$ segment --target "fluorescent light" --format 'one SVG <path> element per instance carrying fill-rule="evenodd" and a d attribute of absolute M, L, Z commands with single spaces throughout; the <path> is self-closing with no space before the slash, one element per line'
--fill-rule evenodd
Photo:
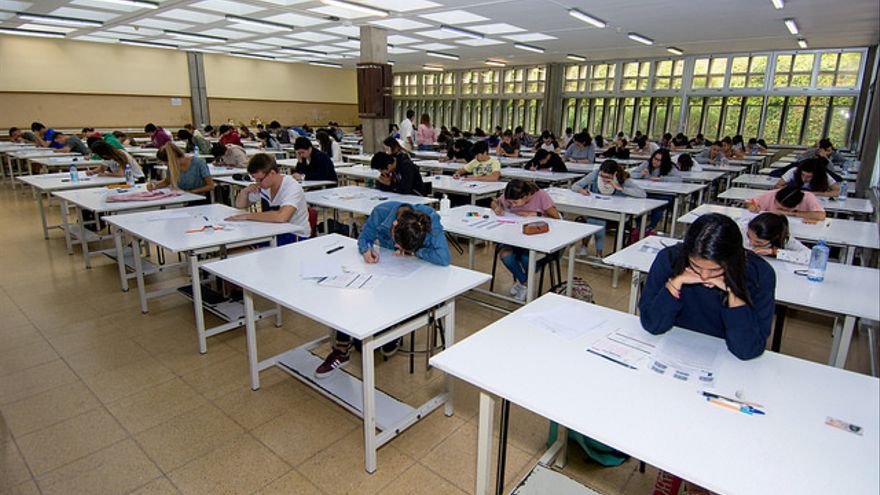
<path fill-rule="evenodd" d="M 123 5 L 132 6 L 143 8 L 154 9 L 158 9 L 160 5 L 156 2 L 145 0 L 96 0 L 98 1 Z"/>
<path fill-rule="evenodd" d="M 65 38 L 65 33 L 45 31 L 21 29 L 0 27 L 0 34 L 18 35 L 35 37 L 56 38 Z"/>
<path fill-rule="evenodd" d="M 778 10 L 782 10 L 784 7 L 784 1 L 782 0 L 771 0 L 772 5 L 773 3 L 774 8 Z"/>
<path fill-rule="evenodd" d="M 270 56 L 264 55 L 255 54 L 243 52 L 230 52 L 227 54 L 239 57 L 256 59 L 267 60 L 275 60 L 275 58 Z"/>
<path fill-rule="evenodd" d="M 120 39 L 119 43 L 128 45 L 146 47 L 152 48 L 173 49 L 177 49 L 178 46 L 170 44 L 142 41 L 124 39 Z"/>
<path fill-rule="evenodd" d="M 568 12 L 570 16 L 578 19 L 584 22 L 592 25 L 599 28 L 605 28 L 608 24 L 604 21 L 589 15 L 577 9 L 570 9 Z"/>
<path fill-rule="evenodd" d="M 799 30 L 797 25 L 794 19 L 792 18 L 788 18 L 784 20 L 785 25 L 792 35 L 796 35 L 799 34 Z"/>
<path fill-rule="evenodd" d="M 423 65 L 423 69 L 429 71 L 433 71 L 437 72 L 446 70 L 441 66 L 427 65 Z"/>
<path fill-rule="evenodd" d="M 393 66 L 395 65 L 395 61 L 389 60 L 387 62 L 388 65 Z"/>
<path fill-rule="evenodd" d="M 587 60 L 586 57 L 581 56 L 573 54 L 569 54 L 565 57 L 569 59 L 580 62 L 584 62 Z"/>
<path fill-rule="evenodd" d="M 472 38 L 477 39 L 484 39 L 485 37 L 483 34 L 459 28 L 453 26 L 445 25 L 441 25 L 440 28 L 441 30 L 453 33 Z"/>
<path fill-rule="evenodd" d="M 805 49 L 809 48 L 808 47 L 807 41 L 805 39 L 801 38 L 798 39 L 798 44 L 800 48 Z"/>
<path fill-rule="evenodd" d="M 432 51 L 426 51 L 426 54 L 429 56 L 451 60 L 459 60 L 460 58 L 458 55 L 440 52 Z"/>
<path fill-rule="evenodd" d="M 225 15 L 226 20 L 235 23 L 252 25 L 260 27 L 276 29 L 281 30 L 292 31 L 293 27 L 284 24 L 268 21 L 258 19 L 254 19 L 233 15 Z"/>
<path fill-rule="evenodd" d="M 16 16 L 22 19 L 38 22 L 85 27 L 99 27 L 103 26 L 103 22 L 90 20 L 56 16 L 18 12 Z"/>
<path fill-rule="evenodd" d="M 497 67 L 505 67 L 507 63 L 500 61 L 488 59 L 484 63 L 487 65 Z"/>
<path fill-rule="evenodd" d="M 654 41 L 651 39 L 641 35 L 637 33 L 629 32 L 628 36 L 631 40 L 648 45 L 653 45 Z"/>
<path fill-rule="evenodd" d="M 675 55 L 683 55 L 684 51 L 680 49 L 675 47 L 667 47 L 667 51 Z"/>
<path fill-rule="evenodd" d="M 316 56 L 322 56 L 327 55 L 325 52 L 303 48 L 287 47 L 281 47 L 282 51 L 300 54 L 305 55 Z"/>
<path fill-rule="evenodd" d="M 310 61 L 309 64 L 311 65 L 324 67 L 337 68 L 342 68 L 342 65 L 340 64 L 333 63 L 329 62 L 317 61 Z"/>
<path fill-rule="evenodd" d="M 384 17 L 389 15 L 389 12 L 384 10 L 357 3 L 344 0 L 321 0 L 325 4 L 356 11 L 370 15 L 380 16 Z"/>
<path fill-rule="evenodd" d="M 199 42 L 224 42 L 229 41 L 225 38 L 208 35 L 193 33 L 189 33 L 177 31 L 169 30 L 164 30 L 164 33 L 177 38 Z"/>
<path fill-rule="evenodd" d="M 537 46 L 520 43 L 515 43 L 514 46 L 519 49 L 533 52 L 538 53 L 544 53 L 546 49 Z"/>

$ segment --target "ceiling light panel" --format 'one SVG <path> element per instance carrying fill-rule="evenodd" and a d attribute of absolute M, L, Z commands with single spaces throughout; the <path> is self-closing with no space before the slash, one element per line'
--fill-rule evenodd
<path fill-rule="evenodd" d="M 387 38 L 388 43 L 395 44 L 395 45 L 400 44 L 406 44 L 420 42 L 423 40 L 419 39 L 401 35 L 389 35 Z"/>
<path fill-rule="evenodd" d="M 444 40 L 460 38 L 464 37 L 464 35 L 459 33 L 439 29 L 423 31 L 414 34 L 416 34 L 431 39 L 442 39 Z"/>
<path fill-rule="evenodd" d="M 544 48 L 532 45 L 520 43 L 515 43 L 514 46 L 519 49 L 536 53 L 544 53 L 545 49 Z"/>
<path fill-rule="evenodd" d="M 189 29 L 193 27 L 191 24 L 187 24 L 163 20 L 147 18 L 133 21 L 132 24 L 151 28 L 181 31 Z"/>
<path fill-rule="evenodd" d="M 51 12 L 52 15 L 78 18 L 91 19 L 103 21 L 108 21 L 119 16 L 117 13 L 105 12 L 101 12 L 93 10 L 88 10 L 65 7 L 61 7 Z"/>
<path fill-rule="evenodd" d="M 104 43 L 114 43 L 118 40 L 111 38 L 107 38 L 95 36 L 87 35 L 82 36 L 78 36 L 72 39 L 79 41 L 82 41 Z"/>
<path fill-rule="evenodd" d="M 291 13 L 286 13 L 263 18 L 265 20 L 295 27 L 307 27 L 315 25 L 327 23 L 328 21 L 324 19 L 315 17 Z"/>
<path fill-rule="evenodd" d="M 416 50 L 408 48 L 400 47 L 391 47 L 393 48 L 388 48 L 388 53 L 397 55 L 398 54 L 403 54 L 414 53 L 417 51 Z"/>
<path fill-rule="evenodd" d="M 302 32 L 294 31 L 293 33 L 285 35 L 285 37 L 304 41 L 313 42 L 323 42 L 340 39 L 336 36 L 319 33 L 313 32 Z"/>
<path fill-rule="evenodd" d="M 0 34 L 4 34 L 24 36 L 35 37 L 60 38 L 64 38 L 64 33 L 44 30 L 33 30 L 9 28 L 0 27 Z"/>
<path fill-rule="evenodd" d="M 524 32 L 527 31 L 522 28 L 505 23 L 491 23 L 493 24 L 475 25 L 468 26 L 468 29 L 489 35 L 504 34 Z"/>
<path fill-rule="evenodd" d="M 347 48 L 354 49 L 359 49 L 361 45 L 359 41 L 352 40 L 348 40 L 346 41 L 334 44 L 334 45 Z"/>
<path fill-rule="evenodd" d="M 442 4 L 427 0 L 369 0 L 369 5 L 383 9 L 398 12 L 407 12 L 432 8 L 442 7 Z"/>
<path fill-rule="evenodd" d="M 104 1 L 98 0 L 72 0 L 69 4 L 81 7 L 102 9 L 120 12 L 133 12 L 144 9 L 143 8 L 132 5 L 128 5 Z M 8 2 L 4 2 L 5 6 Z M 19 11 L 23 9 L 15 9 Z"/>
<path fill-rule="evenodd" d="M 262 8 L 243 3 L 226 0 L 204 0 L 188 6 L 188 7 L 212 11 L 224 14 L 246 15 L 261 11 Z"/>
<path fill-rule="evenodd" d="M 264 2 L 282 6 L 287 6 L 296 5 L 313 1 L 314 0 L 260 0 Z"/>
<path fill-rule="evenodd" d="M 388 19 L 383 19 L 374 21 L 370 21 L 370 24 L 376 25 L 391 30 L 400 31 L 404 31 L 416 29 L 428 28 L 432 26 L 426 23 L 404 18 L 392 18 Z"/>
<path fill-rule="evenodd" d="M 323 31 L 336 34 L 342 36 L 346 36 L 359 37 L 360 31 L 358 27 L 352 26 L 337 26 L 329 28 L 323 29 Z"/>
<path fill-rule="evenodd" d="M 480 39 L 474 39 L 466 38 L 464 39 L 456 40 L 457 43 L 468 46 L 491 46 L 495 45 L 504 44 L 504 42 L 500 40 L 488 38 Z"/>
<path fill-rule="evenodd" d="M 328 53 L 332 53 L 343 52 L 349 49 L 344 47 L 329 45 L 311 45 L 305 47 L 314 50 Z"/>
<path fill-rule="evenodd" d="M 428 43 L 416 46 L 416 48 L 423 50 L 442 50 L 452 49 L 456 48 L 452 45 L 441 43 Z"/>
<path fill-rule="evenodd" d="M 80 29 L 80 28 L 65 26 L 50 25 L 44 24 L 27 23 L 16 27 L 16 28 L 27 30 L 46 31 L 60 33 L 68 33 L 76 31 Z"/>
<path fill-rule="evenodd" d="M 376 15 L 352 9 L 331 5 L 322 5 L 324 6 L 313 8 L 308 10 L 315 13 L 337 17 L 342 19 L 353 20 L 371 17 L 376 17 Z"/>
<path fill-rule="evenodd" d="M 162 31 L 148 28 L 143 28 L 132 26 L 125 25 L 123 26 L 116 26 L 108 29 L 108 31 L 129 35 L 142 36 L 162 36 Z"/>
<path fill-rule="evenodd" d="M 14 11 L 25 11 L 33 5 L 32 3 L 16 1 L 14 0 L 2 0 L 0 3 L 0 9 Z"/>
<path fill-rule="evenodd" d="M 604 28 L 608 25 L 605 21 L 583 12 L 577 9 L 569 9 L 569 15 L 581 21 L 594 26 L 598 28 Z"/>
<path fill-rule="evenodd" d="M 132 7 L 137 10 L 144 9 L 159 9 L 159 3 L 155 1 L 149 0 L 99 0 L 100 3 L 107 4 L 107 3 L 121 5 L 128 7 Z"/>
<path fill-rule="evenodd" d="M 556 37 L 548 35 L 541 33 L 525 33 L 523 34 L 515 34 L 502 36 L 502 38 L 517 42 L 531 42 L 551 40 L 557 39 Z"/>
<path fill-rule="evenodd" d="M 653 45 L 655 41 L 651 39 L 637 33 L 632 32 L 627 35 L 631 40 L 647 45 Z"/>
<path fill-rule="evenodd" d="M 237 39 L 248 38 L 253 36 L 253 34 L 241 31 L 228 29 L 218 28 L 215 28 L 207 30 L 201 32 L 205 34 L 227 38 L 232 39 Z"/>
<path fill-rule="evenodd" d="M 184 9 L 173 9 L 166 11 L 160 12 L 156 14 L 159 17 L 204 24 L 221 21 L 225 18 L 221 16 Z"/>
<path fill-rule="evenodd" d="M 453 25 L 464 24 L 491 20 L 485 17 L 462 10 L 454 10 L 452 11 L 443 12 L 421 15 L 420 17 L 431 20 L 438 23 Z"/>
<path fill-rule="evenodd" d="M 56 16 L 40 14 L 36 14 L 25 12 L 18 12 L 15 17 L 23 20 L 40 24 L 45 24 L 65 26 L 80 28 L 99 27 L 103 26 L 103 22 L 94 20 Z"/>

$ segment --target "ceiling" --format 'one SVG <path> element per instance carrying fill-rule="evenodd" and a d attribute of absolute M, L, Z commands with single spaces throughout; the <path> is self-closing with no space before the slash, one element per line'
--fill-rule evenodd
<path fill-rule="evenodd" d="M 325 61 L 353 68 L 359 57 L 359 25 L 376 25 L 389 29 L 389 59 L 395 61 L 395 71 L 418 69 L 425 63 L 451 68 L 481 66 L 488 58 L 512 65 L 565 61 L 568 54 L 578 54 L 590 60 L 667 57 L 666 47 L 674 46 L 689 54 L 700 54 L 798 49 L 797 38 L 785 28 L 784 19 L 793 17 L 810 49 L 875 45 L 880 35 L 880 6 L 876 0 L 792 0 L 776 11 L 770 0 L 705 1 L 681 0 L 621 0 L 594 2 L 567 0 L 502 0 L 488 1 L 438 0 L 357 0 L 363 4 L 386 10 L 388 16 L 371 15 L 313 0 L 163 0 L 157 9 L 129 6 L 107 0 L 0 0 L 0 27 L 64 32 L 69 40 L 117 43 L 120 39 L 171 44 L 181 49 L 258 54 L 289 62 Z M 74 27 L 18 18 L 19 12 L 101 21 L 101 27 Z M 292 31 L 243 24 L 226 20 L 227 14 L 284 24 L 293 27 Z M 573 7 L 609 23 L 602 30 L 567 15 Z M 486 35 L 482 40 L 438 29 L 442 23 Z M 165 30 L 223 38 L 204 41 L 169 35 Z M 656 41 L 651 47 L 627 38 L 631 31 Z M 427 56 L 428 49 L 458 55 L 459 61 Z M 516 41 L 543 48 L 544 53 L 534 53 L 514 47 Z M 302 48 L 319 52 L 305 54 L 279 50 L 283 47 Z"/>

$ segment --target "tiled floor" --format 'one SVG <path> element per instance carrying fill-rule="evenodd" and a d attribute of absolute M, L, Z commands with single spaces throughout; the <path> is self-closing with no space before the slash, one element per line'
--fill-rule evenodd
<path fill-rule="evenodd" d="M 357 419 L 276 369 L 264 373 L 260 392 L 248 390 L 243 332 L 237 331 L 209 339 L 208 354 L 198 355 L 191 305 L 175 295 L 152 302 L 149 315 L 139 313 L 136 292 L 120 293 L 115 265 L 96 257 L 93 269 L 84 269 L 80 255 L 68 256 L 57 230 L 48 241 L 41 238 L 38 210 L 30 192 L 12 191 L 5 182 L 0 191 L 0 494 L 177 494 L 340 494 L 456 494 L 472 492 L 475 470 L 477 390 L 463 383 L 456 384 L 456 415 L 449 418 L 435 412 L 380 450 L 378 473 L 368 476 L 362 468 L 362 433 Z M 573 450 L 565 472 L 604 493 L 649 493 L 656 471 L 639 474 L 634 459 L 617 468 L 601 468 Z M 511 486 L 531 467 L 543 450 L 548 425 L 545 420 L 514 406 L 506 483 Z M 806 360 L 825 361 L 830 344 L 830 320 L 797 313 L 789 320 L 783 350 Z M 417 365 L 416 375 L 408 375 L 404 356 L 379 363 L 379 386 L 413 403 L 442 385 L 440 374 Z M 262 352 L 277 352 L 323 335 L 325 329 L 288 311 L 283 328 L 261 325 L 260 337 Z M 612 289 L 608 271 L 578 267 L 578 273 L 593 285 L 598 303 L 624 310 L 629 295 L 626 275 L 618 289 Z M 469 301 L 460 301 L 457 324 L 459 338 L 468 336 L 501 316 Z M 849 368 L 865 373 L 867 366 L 866 338 L 856 334 Z M 480 268 L 489 269 L 492 258 L 480 250 Z M 500 273 L 505 290 L 510 276 Z"/>

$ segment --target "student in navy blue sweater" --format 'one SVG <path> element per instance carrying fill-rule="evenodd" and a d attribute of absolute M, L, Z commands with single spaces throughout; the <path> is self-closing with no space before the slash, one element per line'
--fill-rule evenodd
<path fill-rule="evenodd" d="M 298 180 L 327 180 L 337 182 L 338 180 L 333 161 L 327 154 L 320 150 L 313 147 L 309 138 L 303 137 L 299 137 L 295 139 L 294 147 L 295 153 L 299 161 L 294 171 L 294 177 Z"/>
<path fill-rule="evenodd" d="M 772 267 L 759 256 L 744 249 L 740 229 L 732 219 L 720 214 L 702 215 L 689 229 L 683 243 L 665 249 L 659 252 L 650 270 L 639 305 L 641 322 L 644 329 L 653 334 L 661 334 L 676 326 L 725 339 L 729 350 L 740 359 L 751 359 L 763 354 L 772 325 L 776 277 Z"/>

